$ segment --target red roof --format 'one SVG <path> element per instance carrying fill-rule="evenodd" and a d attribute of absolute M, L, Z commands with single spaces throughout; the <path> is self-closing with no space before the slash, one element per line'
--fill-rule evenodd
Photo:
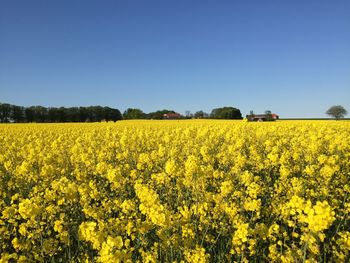
<path fill-rule="evenodd" d="M 257 119 L 263 119 L 267 118 L 267 114 L 253 114 L 255 115 L 250 115 L 248 118 L 256 120 Z M 272 118 L 275 119 L 279 119 L 279 115 L 273 113 L 272 115 L 271 113 Z"/>

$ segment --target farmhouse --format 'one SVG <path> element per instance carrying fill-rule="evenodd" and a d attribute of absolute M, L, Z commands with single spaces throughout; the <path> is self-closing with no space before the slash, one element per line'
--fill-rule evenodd
<path fill-rule="evenodd" d="M 180 119 L 182 117 L 181 114 L 177 113 L 168 113 L 163 115 L 163 119 Z"/>
<path fill-rule="evenodd" d="M 256 121 L 260 122 L 265 121 L 274 121 L 279 119 L 279 116 L 276 114 L 253 114 L 255 115 L 251 115 L 247 116 L 248 120 L 251 121 Z"/>

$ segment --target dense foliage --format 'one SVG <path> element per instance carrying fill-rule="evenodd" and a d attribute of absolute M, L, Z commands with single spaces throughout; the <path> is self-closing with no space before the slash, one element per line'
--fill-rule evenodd
<path fill-rule="evenodd" d="M 115 123 L 75 124 L 5 124 L 0 126 L 0 262 L 136 262 L 208 262 L 270 262 L 349 262 L 350 240 L 350 142 L 350 122 L 319 121 L 259 123 L 250 123 L 242 121 L 200 121 L 124 121 Z"/>
<path fill-rule="evenodd" d="M 327 110 L 326 114 L 328 114 L 328 115 L 333 117 L 338 120 L 338 119 L 343 118 L 344 118 L 345 115 L 347 115 L 347 111 L 343 106 L 339 105 L 335 105 L 331 107 Z"/>
<path fill-rule="evenodd" d="M 0 122 L 4 123 L 11 122 L 21 123 L 22 122 L 99 122 L 103 120 L 106 121 L 114 121 L 121 120 L 122 116 L 119 110 L 114 108 L 98 106 L 80 107 L 72 107 L 68 108 L 62 107 L 59 108 L 53 107 L 33 106 L 27 107 L 18 106 L 4 103 L 0 103 Z"/>
<path fill-rule="evenodd" d="M 146 115 L 142 110 L 135 108 L 128 108 L 128 109 L 124 111 L 123 115 L 123 119 L 146 119 Z"/>
<path fill-rule="evenodd" d="M 210 115 L 210 118 L 217 119 L 242 119 L 242 115 L 239 109 L 232 107 L 224 107 L 220 108 L 217 108 L 213 109 Z"/>

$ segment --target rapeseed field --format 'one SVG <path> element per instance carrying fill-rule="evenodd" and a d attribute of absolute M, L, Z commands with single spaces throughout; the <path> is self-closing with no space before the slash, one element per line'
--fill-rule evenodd
<path fill-rule="evenodd" d="M 185 120 L 181 121 L 122 121 L 115 123 L 39 124 L 0 124 L 0 262 L 350 262 L 350 121 L 280 121 L 268 123 L 248 123 L 243 121 Z"/>

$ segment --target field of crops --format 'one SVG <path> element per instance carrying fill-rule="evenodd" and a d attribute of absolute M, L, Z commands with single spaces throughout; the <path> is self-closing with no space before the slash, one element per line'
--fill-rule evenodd
<path fill-rule="evenodd" d="M 282 121 L 271 123 L 248 123 L 241 121 L 188 120 L 184 121 L 121 121 L 116 123 L 44 124 L 0 124 L 0 262 L 249 262 L 350 262 L 350 121 Z"/>

